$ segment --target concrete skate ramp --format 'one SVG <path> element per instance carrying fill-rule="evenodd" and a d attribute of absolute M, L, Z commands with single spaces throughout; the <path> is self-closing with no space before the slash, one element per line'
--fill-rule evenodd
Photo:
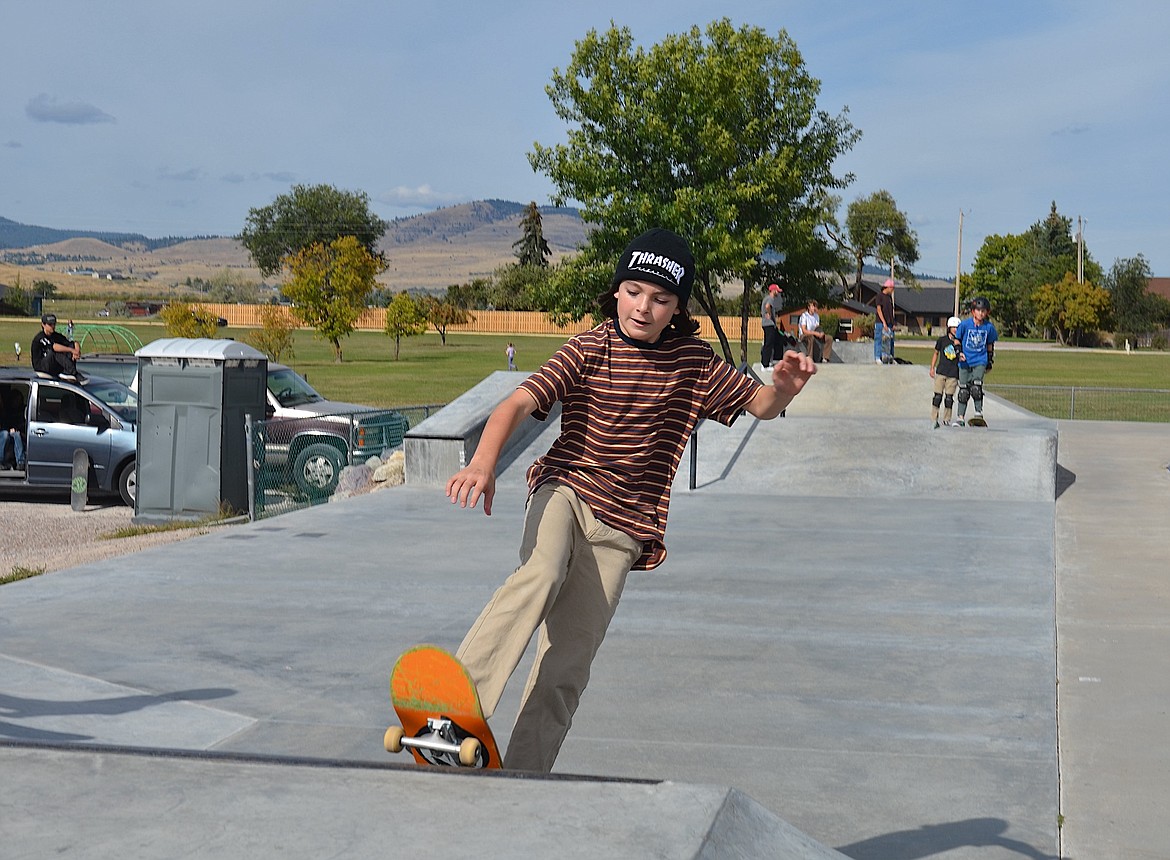
<path fill-rule="evenodd" d="M 32 816 L 3 824 L 5 856 L 28 857 L 76 853 L 91 858 L 225 856 L 368 857 L 556 857 L 568 860 L 604 857 L 660 857 L 683 858 L 757 857 L 778 860 L 828 860 L 845 856 L 815 843 L 738 790 L 708 785 L 563 777 L 538 778 L 494 778 L 489 774 L 418 770 L 412 767 L 374 766 L 360 762 L 286 761 L 260 756 L 236 756 L 99 748 L 42 748 L 0 745 L 6 793 L 29 809 L 66 809 L 48 830 Z M 524 810 L 517 827 L 500 826 L 501 809 Z"/>
<path fill-rule="evenodd" d="M 701 426 L 697 439 L 703 453 L 696 487 L 715 492 L 740 492 L 752 488 L 784 488 L 798 495 L 839 497 L 960 498 L 986 500 L 1053 501 L 1056 494 L 1058 436 L 1055 423 L 988 394 L 983 405 L 989 428 L 931 428 L 929 417 L 933 386 L 926 368 L 910 365 L 822 364 L 816 377 L 789 407 L 783 420 L 759 422 L 745 415 L 730 429 L 708 422 Z M 766 381 L 768 373 L 757 365 L 756 374 Z M 723 479 L 736 467 L 734 484 Z M 720 453 L 712 460 L 712 446 Z"/>

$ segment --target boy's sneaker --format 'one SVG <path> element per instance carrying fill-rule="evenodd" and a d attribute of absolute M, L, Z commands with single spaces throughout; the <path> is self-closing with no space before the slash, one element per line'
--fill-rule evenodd
<path fill-rule="evenodd" d="M 977 410 L 974 415 L 975 420 L 976 419 L 983 420 L 983 413 L 979 410 Z"/>
<path fill-rule="evenodd" d="M 932 422 L 932 429 L 938 429 L 940 428 L 940 424 L 937 420 Z"/>
<path fill-rule="evenodd" d="M 958 418 L 953 421 L 951 425 L 952 428 L 960 428 L 965 426 L 966 421 L 962 418 Z"/>
<path fill-rule="evenodd" d="M 61 373 L 58 378 L 65 381 L 73 382 L 77 382 L 77 377 L 73 374 L 65 373 Z"/>
<path fill-rule="evenodd" d="M 879 364 L 883 364 L 884 363 L 882 358 L 875 358 L 875 363 Z"/>

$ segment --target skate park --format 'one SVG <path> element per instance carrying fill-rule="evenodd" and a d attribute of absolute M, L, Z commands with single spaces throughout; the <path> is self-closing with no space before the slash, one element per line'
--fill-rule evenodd
<path fill-rule="evenodd" d="M 781 420 L 702 426 L 675 480 L 664 567 L 631 578 L 552 777 L 425 772 L 381 749 L 381 733 L 393 719 L 385 683 L 395 655 L 419 641 L 454 649 L 483 604 L 515 564 L 524 500 L 524 470 L 555 436 L 555 424 L 532 426 L 502 472 L 492 517 L 449 505 L 434 477 L 474 446 L 477 424 L 515 384 L 515 375 L 495 374 L 407 440 L 407 485 L 6 586 L 0 594 L 0 751 L 6 791 L 0 833 L 10 857 L 76 852 L 85 856 L 529 856 L 870 858 L 1107 857 L 1086 821 L 1117 812 L 1094 807 L 1144 771 L 1131 760 L 1111 761 L 1103 721 L 1126 719 L 1119 699 L 1104 710 L 1096 700 L 1120 667 L 1136 689 L 1132 656 L 1166 640 L 1151 602 L 1131 583 L 1115 618 L 1092 577 L 1125 553 L 1154 570 L 1168 499 L 1166 426 L 1050 421 L 989 397 L 987 430 L 930 429 L 930 384 L 924 367 L 827 364 Z M 521 666 L 492 722 L 505 746 L 526 666 Z M 1156 829 L 1158 791 L 1143 790 L 1128 814 Z M 1138 481 L 1146 502 L 1127 504 L 1117 485 Z M 1134 721 L 1157 748 L 1156 722 Z M 1116 635 L 1144 605 L 1150 618 Z"/>

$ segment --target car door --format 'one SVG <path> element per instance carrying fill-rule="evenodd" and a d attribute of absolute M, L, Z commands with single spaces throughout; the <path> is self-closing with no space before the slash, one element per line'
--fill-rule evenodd
<path fill-rule="evenodd" d="M 26 454 L 28 483 L 46 486 L 69 486 L 71 482 L 73 452 L 79 448 L 85 449 L 98 476 L 108 470 L 111 452 L 111 434 L 108 422 L 94 419 L 104 413 L 102 407 L 76 388 L 53 381 L 38 380 L 34 392 L 35 402 L 30 410 Z"/>

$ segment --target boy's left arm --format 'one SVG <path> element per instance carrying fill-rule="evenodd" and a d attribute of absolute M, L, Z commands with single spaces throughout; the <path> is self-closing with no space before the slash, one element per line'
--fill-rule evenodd
<path fill-rule="evenodd" d="M 765 385 L 758 390 L 753 398 L 746 406 L 746 411 L 761 420 L 767 420 L 777 417 L 790 403 L 803 388 L 807 382 L 817 371 L 816 365 L 810 356 L 788 349 L 780 361 L 773 366 L 771 386 Z"/>

